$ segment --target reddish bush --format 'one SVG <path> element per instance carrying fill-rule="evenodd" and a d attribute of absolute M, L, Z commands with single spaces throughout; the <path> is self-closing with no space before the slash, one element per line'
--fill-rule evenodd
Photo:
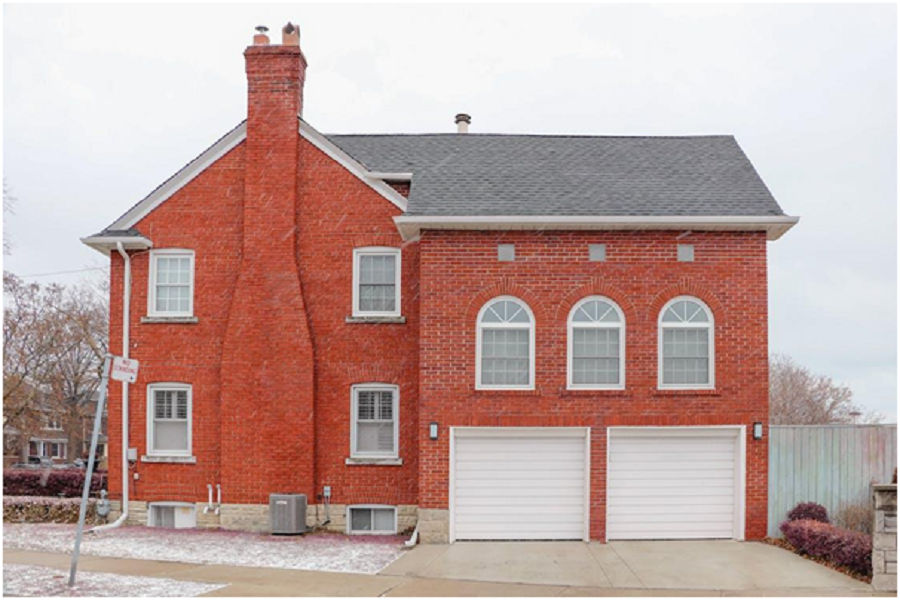
<path fill-rule="evenodd" d="M 80 497 L 83 490 L 85 471 L 78 469 L 68 469 L 64 470 L 52 469 L 12 469 L 3 471 L 3 496 L 29 496 Z M 91 485 L 91 495 L 98 495 L 100 490 L 106 487 L 106 472 L 93 473 Z"/>
<path fill-rule="evenodd" d="M 826 508 L 823 506 L 813 502 L 807 502 L 805 503 L 800 503 L 788 513 L 787 517 L 789 521 L 810 520 L 826 523 L 830 523 Z"/>
<path fill-rule="evenodd" d="M 872 538 L 865 534 L 838 528 L 832 525 L 814 520 L 797 520 L 783 522 L 780 528 L 786 539 L 799 553 L 823 559 L 839 567 L 845 567 L 863 576 L 870 576 L 872 572 L 871 556 L 872 552 Z"/>

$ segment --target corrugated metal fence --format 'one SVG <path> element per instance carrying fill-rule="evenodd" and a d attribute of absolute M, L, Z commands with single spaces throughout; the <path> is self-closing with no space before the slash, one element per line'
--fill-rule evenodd
<path fill-rule="evenodd" d="M 830 514 L 835 514 L 842 506 L 870 502 L 870 483 L 890 483 L 897 464 L 897 425 L 824 425 L 820 426 L 769 426 L 769 469 L 768 532 L 771 537 L 780 536 L 779 525 L 786 517 L 786 513 L 799 502 L 813 501 L 825 506 Z"/>

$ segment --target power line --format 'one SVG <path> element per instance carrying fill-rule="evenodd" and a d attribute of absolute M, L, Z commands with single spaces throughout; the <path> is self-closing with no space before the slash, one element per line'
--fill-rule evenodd
<path fill-rule="evenodd" d="M 108 267 L 95 267 L 91 268 L 88 268 L 76 270 L 65 271 L 46 273 L 23 275 L 16 275 L 21 279 L 39 277 L 43 277 L 57 275 L 70 274 L 90 271 L 107 270 L 110 268 Z"/>

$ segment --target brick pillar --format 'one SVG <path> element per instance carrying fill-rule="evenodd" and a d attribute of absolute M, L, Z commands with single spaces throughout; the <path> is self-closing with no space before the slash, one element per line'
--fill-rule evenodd
<path fill-rule="evenodd" d="M 266 35 L 258 35 L 245 53 L 248 82 L 248 106 L 241 266 L 231 304 L 222 355 L 221 437 L 220 466 L 223 504 L 268 504 L 268 493 L 306 493 L 312 501 L 314 485 L 314 355 L 297 261 L 296 211 L 299 152 L 298 117 L 302 109 L 302 92 L 306 62 L 301 51 L 295 27 L 290 25 L 284 29 L 284 44 L 271 46 Z"/>
<path fill-rule="evenodd" d="M 876 591 L 897 591 L 897 484 L 874 485 L 875 523 L 873 534 L 873 554 L 872 558 L 873 574 L 872 585 Z"/>

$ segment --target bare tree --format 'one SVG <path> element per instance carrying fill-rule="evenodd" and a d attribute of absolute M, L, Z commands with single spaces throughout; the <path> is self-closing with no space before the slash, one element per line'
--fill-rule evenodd
<path fill-rule="evenodd" d="M 42 286 L 36 283 L 26 283 L 10 273 L 4 273 L 4 378 L 3 403 L 4 425 L 12 427 L 28 437 L 44 427 L 49 416 L 62 423 L 65 430 L 76 435 L 81 432 L 84 418 L 89 416 L 99 381 L 99 367 L 107 351 L 108 317 L 106 297 L 97 292 L 96 284 L 85 283 L 69 287 L 53 284 Z M 80 456 L 81 435 L 68 446 L 71 459 Z"/>
<path fill-rule="evenodd" d="M 770 424 L 801 425 L 844 423 L 878 423 L 884 421 L 884 416 L 879 413 L 868 410 L 854 403 L 852 390 L 847 386 L 833 381 L 831 377 L 815 374 L 788 356 L 774 353 L 770 359 Z"/>

